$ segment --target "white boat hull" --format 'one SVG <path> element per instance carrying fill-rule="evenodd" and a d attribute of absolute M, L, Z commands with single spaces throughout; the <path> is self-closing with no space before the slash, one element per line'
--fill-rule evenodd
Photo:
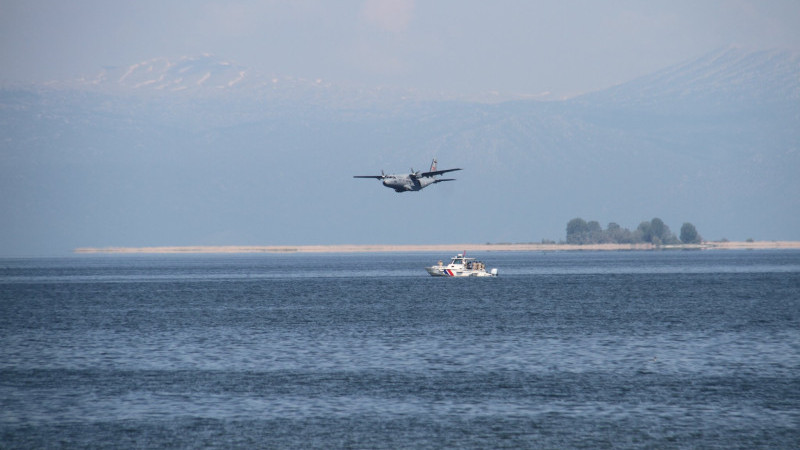
<path fill-rule="evenodd" d="M 437 277 L 493 277 L 497 276 L 497 269 L 493 269 L 491 273 L 484 270 L 453 269 L 445 267 L 439 266 L 432 266 L 430 267 L 426 267 L 426 271 L 432 276 Z"/>

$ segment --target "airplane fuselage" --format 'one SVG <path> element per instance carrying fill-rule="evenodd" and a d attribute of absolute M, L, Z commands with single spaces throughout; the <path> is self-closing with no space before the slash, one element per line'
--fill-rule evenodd
<path fill-rule="evenodd" d="M 438 181 L 433 178 L 413 178 L 407 175 L 389 175 L 383 180 L 382 184 L 387 187 L 393 189 L 397 192 L 418 191 Z"/>

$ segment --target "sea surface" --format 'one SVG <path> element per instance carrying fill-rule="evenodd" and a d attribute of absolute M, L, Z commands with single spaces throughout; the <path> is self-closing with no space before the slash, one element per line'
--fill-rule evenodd
<path fill-rule="evenodd" d="M 423 268 L 453 255 L 425 253 L 100 256 L 0 260 L 0 448 L 453 448 L 800 448 L 800 250 L 765 251 L 487 252 L 474 255 L 501 272 L 496 279 L 430 278 Z"/>

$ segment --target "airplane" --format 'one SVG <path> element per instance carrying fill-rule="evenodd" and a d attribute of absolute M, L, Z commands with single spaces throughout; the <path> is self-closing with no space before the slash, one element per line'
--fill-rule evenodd
<path fill-rule="evenodd" d="M 442 179 L 436 177 L 448 172 L 463 170 L 459 168 L 454 169 L 436 170 L 437 161 L 434 157 L 429 171 L 425 172 L 415 171 L 411 168 L 411 173 L 407 174 L 384 174 L 382 170 L 382 175 L 358 176 L 354 176 L 354 178 L 373 178 L 381 180 L 383 185 L 393 189 L 397 192 L 415 191 L 419 191 L 429 185 L 445 181 L 454 181 L 455 179 L 448 178 Z"/>

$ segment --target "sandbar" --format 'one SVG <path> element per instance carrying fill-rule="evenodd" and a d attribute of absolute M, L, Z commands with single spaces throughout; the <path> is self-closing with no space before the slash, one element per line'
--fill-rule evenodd
<path fill-rule="evenodd" d="M 701 244 L 690 244 L 657 246 L 649 243 L 639 244 L 589 244 L 585 245 L 563 244 L 522 243 L 448 244 L 420 245 L 363 244 L 323 245 L 241 246 L 163 246 L 141 247 L 83 247 L 73 250 L 78 254 L 204 254 L 235 253 L 363 253 L 418 252 L 441 252 L 445 253 L 462 252 L 565 251 L 606 251 L 683 250 L 792 249 L 800 249 L 800 241 L 728 241 L 724 242 L 705 242 Z"/>

